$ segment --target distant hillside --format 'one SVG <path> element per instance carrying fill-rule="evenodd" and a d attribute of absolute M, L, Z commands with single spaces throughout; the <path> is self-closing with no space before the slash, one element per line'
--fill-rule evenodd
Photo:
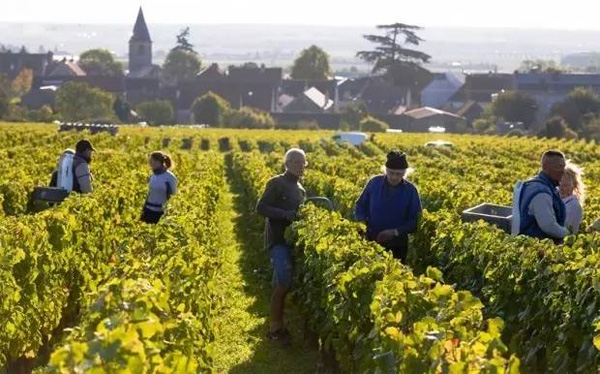
<path fill-rule="evenodd" d="M 373 28 L 349 27 L 258 25 L 191 25 L 192 41 L 205 60 L 232 64 L 250 61 L 272 65 L 288 66 L 298 51 L 314 43 L 326 48 L 332 56 L 335 68 L 339 69 L 357 66 L 362 69 L 368 69 L 354 58 L 355 51 L 370 47 L 362 38 L 363 34 L 373 32 Z M 510 71 L 516 68 L 523 59 L 555 59 L 559 62 L 565 55 L 600 50 L 600 32 L 587 31 L 531 30 L 507 29 L 466 29 L 428 28 L 422 34 L 426 41 L 421 48 L 433 56 L 432 68 L 443 69 L 453 66 L 460 68 L 459 63 L 468 69 L 489 70 L 497 66 L 498 70 Z M 62 51 L 75 55 L 87 49 L 97 47 L 107 48 L 115 52 L 120 58 L 125 59 L 132 25 L 27 24 L 0 23 L 0 43 L 17 47 L 24 45 L 32 52 L 41 48 Z M 154 43 L 155 58 L 159 63 L 175 41 L 175 35 L 184 25 L 149 24 L 150 30 Z"/>

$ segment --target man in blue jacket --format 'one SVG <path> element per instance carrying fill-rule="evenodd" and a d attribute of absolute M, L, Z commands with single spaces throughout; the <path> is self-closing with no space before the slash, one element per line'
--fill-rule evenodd
<path fill-rule="evenodd" d="M 565 156 L 561 151 L 551 150 L 544 153 L 542 160 L 542 171 L 531 179 L 523 183 L 518 200 L 520 219 L 519 234 L 541 239 L 549 238 L 558 243 L 570 233 L 565 227 L 566 209 L 557 188 L 565 172 L 566 160 Z"/>
<path fill-rule="evenodd" d="M 370 179 L 356 203 L 355 215 L 358 220 L 366 223 L 368 240 L 374 240 L 393 253 L 394 258 L 400 259 L 402 263 L 406 261 L 408 250 L 408 234 L 416 231 L 419 215 L 422 211 L 420 199 L 417 189 L 414 185 L 405 179 L 406 173 L 409 167 L 405 153 L 393 151 L 388 154 L 383 175 L 376 176 Z"/>

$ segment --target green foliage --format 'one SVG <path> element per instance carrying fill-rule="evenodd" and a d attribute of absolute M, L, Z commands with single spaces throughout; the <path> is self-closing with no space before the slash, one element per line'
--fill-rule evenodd
<path fill-rule="evenodd" d="M 527 129 L 535 122 L 536 114 L 538 106 L 536 100 L 524 93 L 513 91 L 507 91 L 499 94 L 492 104 L 492 114 L 503 119 L 508 122 L 522 122 Z"/>
<path fill-rule="evenodd" d="M 11 122 L 25 122 L 29 119 L 29 114 L 28 110 L 24 107 L 13 102 L 13 103 L 9 104 L 8 112 L 5 116 L 4 120 Z"/>
<path fill-rule="evenodd" d="M 33 81 L 33 73 L 32 69 L 25 68 L 19 72 L 19 73 L 11 83 L 11 91 L 14 98 L 20 98 L 31 90 L 31 88 Z"/>
<path fill-rule="evenodd" d="M 398 23 L 389 25 L 378 25 L 376 29 L 383 30 L 384 35 L 364 35 L 365 39 L 377 45 L 373 51 L 361 51 L 357 53 L 357 57 L 374 64 L 373 71 L 375 73 L 383 71 L 391 82 L 395 85 L 399 86 L 418 87 L 423 88 L 431 79 L 431 73 L 420 65 L 427 62 L 432 58 L 428 54 L 412 49 L 403 47 L 403 45 L 414 46 L 418 46 L 424 40 L 416 34 L 422 27 Z"/>
<path fill-rule="evenodd" d="M 365 103 L 362 101 L 357 101 L 345 107 L 342 112 L 342 121 L 348 128 L 348 130 L 359 130 L 361 121 L 368 116 L 368 110 Z"/>
<path fill-rule="evenodd" d="M 569 94 L 565 100 L 554 105 L 552 109 L 552 114 L 564 118 L 570 127 L 571 128 L 586 138 L 588 134 L 581 130 L 584 125 L 584 118 L 589 115 L 596 115 L 600 113 L 600 98 L 591 88 L 577 88 Z"/>
<path fill-rule="evenodd" d="M 52 122 L 54 119 L 54 115 L 53 111 L 51 107 L 47 105 L 43 105 L 40 109 L 34 110 L 29 111 L 28 115 L 28 119 L 33 122 L 37 122 L 48 123 Z"/>
<path fill-rule="evenodd" d="M 567 124 L 565 120 L 561 117 L 556 116 L 549 119 L 544 130 L 540 132 L 539 136 L 545 136 L 551 138 L 556 138 L 577 139 L 577 133 L 570 129 Z"/>
<path fill-rule="evenodd" d="M 79 121 L 87 118 L 91 119 L 96 118 L 110 118 L 114 117 L 113 107 L 114 99 L 113 95 L 83 83 L 73 82 L 68 82 L 58 90 L 56 98 L 56 108 L 60 118 L 64 121 Z"/>
<path fill-rule="evenodd" d="M 584 139 L 593 140 L 600 143 L 600 116 L 592 114 L 588 114 L 583 117 L 582 125 L 579 132 L 580 136 L 586 138 Z"/>
<path fill-rule="evenodd" d="M 45 184 L 60 152 L 75 143 L 82 134 L 56 133 L 56 126 L 3 123 L 0 127 L 0 158 L 9 166 L 0 177 L 0 283 L 0 372 L 7 363 L 37 355 L 49 336 L 50 363 L 36 372 L 209 372 L 215 368 L 212 362 L 213 320 L 222 296 L 231 294 L 215 285 L 222 258 L 219 202 L 224 189 L 224 158 L 242 189 L 241 210 L 251 213 L 268 179 L 281 171 L 283 151 L 295 145 L 307 150 L 309 167 L 302 181 L 309 194 L 330 197 L 339 213 L 329 213 L 315 207 L 306 207 L 287 235 L 296 245 L 296 301 L 311 329 L 319 335 L 321 347 L 334 352 L 346 372 L 450 373 L 455 372 L 518 373 L 519 369 L 525 373 L 595 373 L 600 365 L 599 237 L 595 232 L 567 238 L 561 247 L 547 241 L 510 236 L 484 223 L 461 223 L 461 211 L 485 201 L 509 205 L 514 182 L 532 176 L 538 169 L 541 149 L 557 148 L 566 152 L 569 158 L 585 166 L 589 193 L 584 228 L 600 215 L 600 192 L 597 181 L 600 149 L 593 143 L 552 139 L 444 135 L 454 148 L 423 147 L 426 142 L 439 139 L 437 134 L 377 134 L 361 147 L 332 142 L 328 132 L 305 132 L 174 129 L 123 127 L 118 139 L 102 134 L 91 136 L 97 151 L 92 168 L 96 178 L 94 194 L 69 197 L 63 204 L 31 215 L 29 196 L 33 186 Z M 412 241 L 407 268 L 391 258 L 385 250 L 360 236 L 365 226 L 351 222 L 355 200 L 368 179 L 381 170 L 387 150 L 404 150 L 417 171 L 408 178 L 418 186 L 425 211 Z M 166 137 L 173 140 L 164 147 L 173 155 L 182 186 L 159 226 L 139 225 L 139 210 L 146 192 L 148 152 L 161 148 Z M 240 221 L 244 228 L 260 234 L 264 220 L 253 213 Z M 190 140 L 191 150 L 180 150 L 181 140 Z M 222 144 L 228 155 L 212 152 Z M 63 331 L 62 321 L 75 328 Z M 267 265 L 257 271 L 268 273 Z"/>
<path fill-rule="evenodd" d="M 189 52 L 196 53 L 192 45 L 189 40 L 190 36 L 190 29 L 191 28 L 187 27 L 183 29 L 182 29 L 178 35 L 176 37 L 177 43 L 176 41 L 176 46 L 173 48 L 176 50 L 180 50 Z"/>
<path fill-rule="evenodd" d="M 163 65 L 163 71 L 164 77 L 170 84 L 176 84 L 181 82 L 193 80 L 200 71 L 201 69 L 201 61 L 197 53 L 187 50 L 174 48 L 168 54 Z"/>
<path fill-rule="evenodd" d="M 115 59 L 114 55 L 109 50 L 103 49 L 93 49 L 84 52 L 80 55 L 78 63 L 87 75 L 93 76 L 116 77 L 124 76 L 124 65 Z"/>
<path fill-rule="evenodd" d="M 298 130 L 319 130 L 319 123 L 314 120 L 301 119 L 297 121 L 277 121 L 276 126 L 277 129 Z"/>
<path fill-rule="evenodd" d="M 148 101 L 140 103 L 136 108 L 137 111 L 140 116 L 151 125 L 166 125 L 174 123 L 174 110 L 173 106 L 170 101 L 164 100 L 157 100 L 155 101 Z"/>
<path fill-rule="evenodd" d="M 308 48 L 301 51 L 300 55 L 296 59 L 292 67 L 291 75 L 293 79 L 304 80 L 325 80 L 329 79 L 331 72 L 329 61 L 329 55 L 322 49 L 315 45 L 313 45 Z"/>
<path fill-rule="evenodd" d="M 145 159 L 154 145 L 144 148 L 141 137 L 114 139 L 102 135 L 93 140 L 96 145 L 103 144 L 102 149 L 113 148 L 103 157 L 101 153 L 94 171 L 103 177 L 92 195 L 70 197 L 58 207 L 33 215 L 1 218 L 0 240 L 2 244 L 0 278 L 5 286 L 0 292 L 0 318 L 5 328 L 0 329 L 0 371 L 5 370 L 7 363 L 35 353 L 62 323 L 76 323 L 74 330 L 54 335 L 50 348 L 52 353 L 48 367 L 38 369 L 39 373 L 59 373 L 131 370 L 168 373 L 209 372 L 212 366 L 211 343 L 214 337 L 211 321 L 219 301 L 213 283 L 220 261 L 219 233 L 214 219 L 224 187 L 222 155 L 210 152 L 174 154 L 179 172 L 190 179 L 170 203 L 171 212 L 156 226 L 139 224 L 139 208 L 143 201 L 137 197 L 145 193 L 147 176 Z M 19 207 L 19 203 L 3 190 L 4 202 L 8 207 Z M 45 158 L 34 149 L 27 157 Z M 56 155 L 46 150 L 54 164 Z M 125 144 L 127 151 L 115 151 Z M 65 140 L 73 143 L 76 136 Z"/>
<path fill-rule="evenodd" d="M 518 358 L 506 358 L 507 348 L 501 341 L 502 321 L 484 321 L 481 314 L 482 303 L 467 292 L 457 292 L 451 287 L 437 282 L 442 280 L 415 276 L 410 269 L 401 265 L 379 246 L 360 237 L 358 225 L 342 219 L 337 215 L 313 208 L 302 211 L 303 219 L 293 225 L 292 236 L 299 251 L 298 262 L 302 272 L 297 292 L 303 301 L 312 328 L 319 332 L 327 349 L 333 349 L 346 372 L 407 372 L 422 373 L 451 372 L 459 368 L 468 368 L 468 372 L 493 372 L 497 370 L 518 370 Z M 440 272 L 432 269 L 430 273 L 439 278 Z"/>
<path fill-rule="evenodd" d="M 218 127 L 223 127 L 232 109 L 229 103 L 221 97 L 211 92 L 210 92 L 196 99 L 192 105 L 191 109 L 193 117 L 193 121 L 198 124 L 206 124 Z"/>
<path fill-rule="evenodd" d="M 522 359 L 524 364 L 530 371 L 559 373 L 574 372 L 592 372 L 599 363 L 599 352 L 592 345 L 593 331 L 592 322 L 597 316 L 597 311 L 592 311 L 589 306 L 598 304 L 598 293 L 588 293 L 600 275 L 596 269 L 597 254 L 590 254 L 584 248 L 591 248 L 586 239 L 572 240 L 563 248 L 533 239 L 504 237 L 498 230 L 483 224 L 462 224 L 441 213 L 424 216 L 419 236 L 432 238 L 430 246 L 426 248 L 419 245 L 416 250 L 434 257 L 434 263 L 446 269 L 445 278 L 461 287 L 467 287 L 480 296 L 489 309 L 501 313 L 507 324 L 506 336 L 510 345 Z M 562 317 L 568 313 L 568 320 Z M 526 331 L 535 331 L 531 335 Z"/>
<path fill-rule="evenodd" d="M 389 127 L 390 126 L 386 123 L 371 116 L 367 116 L 360 121 L 360 130 L 366 132 L 386 132 Z"/>
<path fill-rule="evenodd" d="M 238 111 L 231 111 L 225 122 L 225 127 L 255 129 L 273 129 L 275 126 L 275 122 L 271 115 L 267 112 L 248 107 L 243 107 Z"/>

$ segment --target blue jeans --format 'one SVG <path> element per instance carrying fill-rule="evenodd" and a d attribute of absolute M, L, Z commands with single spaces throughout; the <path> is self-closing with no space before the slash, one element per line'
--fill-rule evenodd
<path fill-rule="evenodd" d="M 273 276 L 273 282 L 274 286 L 279 286 L 291 288 L 293 284 L 293 265 L 292 250 L 290 247 L 283 245 L 275 245 L 269 250 L 272 265 L 274 269 Z"/>

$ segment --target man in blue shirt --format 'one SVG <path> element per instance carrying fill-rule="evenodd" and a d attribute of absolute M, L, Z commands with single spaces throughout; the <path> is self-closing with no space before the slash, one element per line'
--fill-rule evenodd
<path fill-rule="evenodd" d="M 515 233 L 541 239 L 551 239 L 560 244 L 570 231 L 565 227 L 566 213 L 566 207 L 560 196 L 557 188 L 565 172 L 566 158 L 561 151 L 551 150 L 544 153 L 542 157 L 542 171 L 531 179 L 523 183 L 520 190 L 516 190 L 513 203 L 519 214 L 520 218 L 515 228 L 519 231 Z"/>
<path fill-rule="evenodd" d="M 409 167 L 405 154 L 397 151 L 392 151 L 387 156 L 384 174 L 371 178 L 356 203 L 355 215 L 358 220 L 366 223 L 368 240 L 373 240 L 392 252 L 394 257 L 405 263 L 408 250 L 408 234 L 416 231 L 419 214 L 422 210 L 419 194 L 415 186 L 404 178 Z"/>

